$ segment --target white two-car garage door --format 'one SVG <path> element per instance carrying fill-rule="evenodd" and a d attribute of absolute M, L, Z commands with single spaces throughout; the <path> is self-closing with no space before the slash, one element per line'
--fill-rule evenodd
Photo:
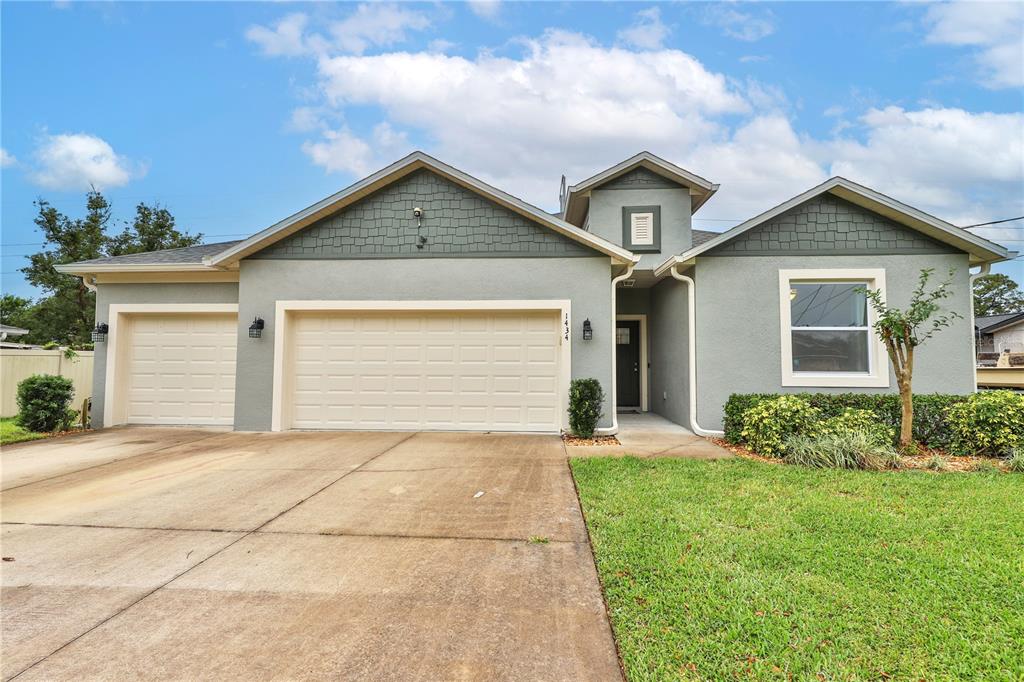
<path fill-rule="evenodd" d="M 238 330 L 236 313 L 226 314 L 173 314 L 133 315 L 126 318 L 127 342 L 122 359 L 124 396 L 120 405 L 121 423 L 162 424 L 233 425 L 236 349 Z"/>
<path fill-rule="evenodd" d="M 560 356 L 559 312 L 553 311 L 447 311 L 423 312 L 316 311 L 291 313 L 289 349 L 284 371 L 286 390 L 283 415 L 284 428 L 311 429 L 385 429 L 523 431 L 554 432 L 560 428 Z"/>

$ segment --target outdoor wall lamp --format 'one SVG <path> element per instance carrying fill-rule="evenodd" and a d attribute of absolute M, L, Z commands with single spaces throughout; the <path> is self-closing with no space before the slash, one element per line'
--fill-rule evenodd
<path fill-rule="evenodd" d="M 583 323 L 583 340 L 588 341 L 592 340 L 593 336 L 593 331 L 591 323 L 589 319 L 585 319 Z"/>
<path fill-rule="evenodd" d="M 98 323 L 93 330 L 91 334 L 91 338 L 93 342 L 105 342 L 108 334 L 109 328 L 107 323 Z"/>
<path fill-rule="evenodd" d="M 264 320 L 257 315 L 249 327 L 249 338 L 261 338 L 262 332 L 265 326 Z"/>

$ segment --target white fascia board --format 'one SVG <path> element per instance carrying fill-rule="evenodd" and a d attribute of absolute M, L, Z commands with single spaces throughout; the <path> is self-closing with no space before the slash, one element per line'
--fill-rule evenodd
<path fill-rule="evenodd" d="M 120 272 L 223 272 L 226 268 L 218 268 L 199 263 L 193 263 L 111 264 L 81 264 L 71 263 L 53 266 L 56 271 L 65 274 L 81 276 L 91 274 Z"/>
<path fill-rule="evenodd" d="M 882 214 L 900 222 L 910 228 L 966 251 L 980 261 L 994 262 L 1004 260 L 1009 256 L 1009 252 L 1001 246 L 877 192 L 841 177 L 834 177 L 821 184 L 767 211 L 736 226 L 716 237 L 675 257 L 675 262 L 687 261 L 718 246 L 751 229 L 825 192 L 830 192 L 846 200 L 858 199 L 852 202 L 876 212 L 894 213 L 898 216 Z M 664 264 L 658 269 L 671 267 Z"/>
<path fill-rule="evenodd" d="M 517 198 L 421 152 L 415 152 L 339 192 L 273 225 L 228 249 L 209 258 L 205 263 L 216 266 L 234 262 L 307 226 L 322 216 L 335 211 L 420 168 L 427 168 L 460 185 L 489 198 L 502 206 L 540 223 L 569 238 L 589 246 L 619 261 L 630 261 L 633 253 L 613 243 L 584 231 Z"/>
<path fill-rule="evenodd" d="M 637 166 L 649 164 L 664 173 L 686 185 L 691 186 L 695 185 L 709 192 L 717 190 L 717 185 L 678 166 L 645 151 L 634 156 L 568 188 L 570 194 L 587 190 L 591 187 L 604 182 L 630 170 Z"/>

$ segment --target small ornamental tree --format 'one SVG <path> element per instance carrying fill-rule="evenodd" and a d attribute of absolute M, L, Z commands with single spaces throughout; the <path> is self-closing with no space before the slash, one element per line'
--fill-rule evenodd
<path fill-rule="evenodd" d="M 867 290 L 866 295 L 877 317 L 872 327 L 884 344 L 897 380 L 901 404 L 901 423 L 899 443 L 903 449 L 912 444 L 913 409 L 912 379 L 916 349 L 938 331 L 950 325 L 952 321 L 963 316 L 953 311 L 942 313 L 938 302 L 954 294 L 950 288 L 956 269 L 950 269 L 948 278 L 928 293 L 926 289 L 934 270 L 929 268 L 921 270 L 917 286 L 913 292 L 909 306 L 904 310 L 887 305 L 880 290 Z"/>
<path fill-rule="evenodd" d="M 570 385 L 569 402 L 569 417 L 570 427 L 575 435 L 582 438 L 591 438 L 603 413 L 602 408 L 605 396 L 600 383 L 597 379 L 589 378 L 572 380 Z"/>

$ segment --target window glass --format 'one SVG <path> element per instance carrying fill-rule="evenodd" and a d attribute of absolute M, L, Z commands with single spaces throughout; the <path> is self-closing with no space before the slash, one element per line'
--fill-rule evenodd
<path fill-rule="evenodd" d="M 826 283 L 792 282 L 790 293 L 791 327 L 867 327 L 867 307 L 864 282 L 830 282 Z"/>
<path fill-rule="evenodd" d="M 792 334 L 792 367 L 794 372 L 869 372 L 869 332 L 865 330 L 801 330 L 793 329 Z"/>

